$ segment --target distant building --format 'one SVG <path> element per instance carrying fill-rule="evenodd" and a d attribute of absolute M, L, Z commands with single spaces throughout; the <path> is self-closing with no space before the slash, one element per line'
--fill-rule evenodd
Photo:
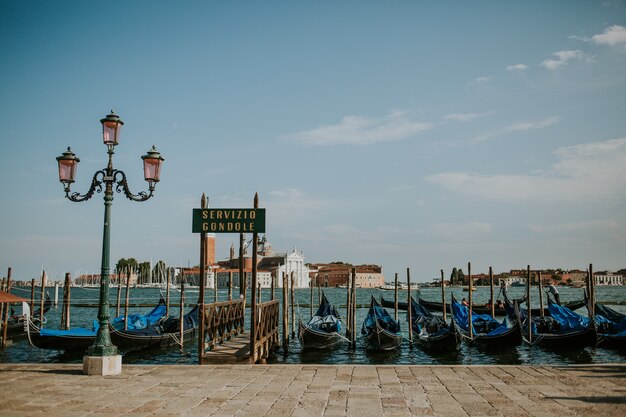
<path fill-rule="evenodd" d="M 348 264 L 319 264 L 311 266 L 318 270 L 313 278 L 314 285 L 322 287 L 335 287 L 346 286 L 350 277 L 353 266 Z M 380 266 L 376 265 L 360 265 L 353 268 L 356 268 L 355 286 L 361 288 L 377 288 L 385 285 L 385 279 Z"/>
<path fill-rule="evenodd" d="M 624 285 L 624 279 L 623 275 L 614 273 L 609 271 L 594 273 L 594 281 L 596 285 Z"/>

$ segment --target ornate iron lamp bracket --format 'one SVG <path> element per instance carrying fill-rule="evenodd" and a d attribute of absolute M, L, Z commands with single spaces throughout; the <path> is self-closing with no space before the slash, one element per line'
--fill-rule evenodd
<path fill-rule="evenodd" d="M 119 193 L 123 192 L 125 196 L 129 199 L 133 201 L 142 202 L 147 200 L 152 197 L 155 188 L 152 182 L 149 183 L 149 193 L 142 191 L 137 194 L 134 194 L 131 192 L 127 182 L 126 175 L 123 171 L 119 170 L 114 170 L 112 174 L 113 181 L 111 181 L 116 183 L 115 190 Z"/>
<path fill-rule="evenodd" d="M 92 180 L 91 185 L 87 193 L 83 194 L 76 192 L 71 193 L 70 183 L 64 183 L 64 190 L 66 194 L 66 198 L 74 202 L 81 202 L 89 200 L 95 192 L 101 193 L 103 189 L 103 183 L 105 182 L 106 174 L 106 170 L 98 170 L 94 175 Z"/>

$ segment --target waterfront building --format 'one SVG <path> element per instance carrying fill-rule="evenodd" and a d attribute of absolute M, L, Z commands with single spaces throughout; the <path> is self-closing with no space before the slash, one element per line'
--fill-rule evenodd
<path fill-rule="evenodd" d="M 614 273 L 610 271 L 605 271 L 603 272 L 594 273 L 594 281 L 596 285 L 624 285 L 624 279 L 623 275 Z"/>
<path fill-rule="evenodd" d="M 318 285 L 321 287 L 342 287 L 347 285 L 353 266 L 349 264 L 338 263 L 332 264 L 322 264 L 312 265 L 317 271 L 313 280 L 314 285 Z M 355 286 L 359 288 L 377 288 L 385 285 L 385 280 L 381 266 L 375 265 L 359 265 L 353 267 L 356 269 Z"/>

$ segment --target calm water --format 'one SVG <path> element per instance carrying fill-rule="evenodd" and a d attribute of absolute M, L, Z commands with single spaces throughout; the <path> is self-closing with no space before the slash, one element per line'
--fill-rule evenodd
<path fill-rule="evenodd" d="M 550 364 L 613 363 L 626 361 L 626 354 L 607 349 L 591 347 L 569 351 L 553 352 L 537 347 L 520 346 L 497 352 L 488 352 L 464 344 L 458 353 L 435 356 L 426 353 L 416 346 L 411 347 L 406 339 L 400 349 L 394 352 L 374 354 L 366 351 L 359 337 L 356 350 L 340 347 L 331 351 L 313 352 L 302 352 L 297 339 L 291 342 L 288 357 L 278 352 L 271 362 L 275 363 L 366 364 Z M 61 363 L 81 363 L 83 354 L 66 354 L 59 351 L 43 350 L 30 346 L 26 340 L 17 340 L 0 353 L 0 362 Z M 185 347 L 183 353 L 177 348 L 124 353 L 123 362 L 138 364 L 197 364 L 197 341 Z M 597 287 L 597 300 L 611 305 L 613 309 L 626 313 L 626 287 Z M 393 301 L 393 291 L 359 289 L 357 293 L 357 324 L 359 328 L 365 316 L 372 294 L 378 299 L 382 296 Z M 72 307 L 71 316 L 72 327 L 90 327 L 97 314 L 97 308 L 81 307 Z M 72 288 L 72 304 L 86 303 L 97 304 L 99 288 Z M 130 302 L 148 304 L 158 302 L 160 289 L 131 289 Z M 310 289 L 297 289 L 295 293 L 297 302 L 296 315 L 301 314 L 305 321 L 310 315 Z M 325 291 L 330 301 L 340 307 L 340 314 L 345 315 L 346 289 L 330 288 Z M 61 301 L 58 307 L 53 307 L 47 315 L 46 328 L 59 329 L 61 310 Z M 560 290 L 562 302 L 581 299 L 583 295 L 582 289 L 564 288 Z M 489 298 L 489 287 L 479 287 L 473 296 L 476 304 L 485 303 Z M 440 301 L 440 288 L 421 289 L 421 296 L 427 300 Z M 468 294 L 459 288 L 447 288 L 447 300 L 451 291 L 460 300 Z M 110 289 L 111 314 L 115 314 L 117 289 Z M 523 296 L 524 288 L 509 288 L 509 295 L 514 298 Z M 12 292 L 30 299 L 30 288 L 17 288 Z M 197 290 L 186 291 L 186 299 L 196 302 L 198 295 Z M 181 294 L 177 291 L 170 291 L 172 303 L 178 303 Z M 405 333 L 407 329 L 404 312 L 398 312 Z M 265 288 L 262 292 L 263 301 L 270 299 L 270 290 Z M 148 312 L 152 307 L 132 308 L 132 312 Z M 534 304 L 538 304 L 538 292 L 536 288 L 531 295 Z M 219 290 L 219 300 L 227 299 L 227 291 Z M 213 301 L 213 293 L 208 289 L 206 297 L 207 302 Z M 170 314 L 178 315 L 179 307 L 171 307 Z M 282 296 L 282 289 L 276 289 L 276 296 L 279 300 Z M 406 291 L 400 291 L 400 300 L 406 300 Z M 317 289 L 314 293 L 314 304 L 317 305 Z M 577 313 L 586 314 L 586 309 L 579 309 Z M 51 297 L 54 290 L 48 288 Z M 388 309 L 392 315 L 394 309 Z M 62 296 L 61 288 L 58 297 Z"/>

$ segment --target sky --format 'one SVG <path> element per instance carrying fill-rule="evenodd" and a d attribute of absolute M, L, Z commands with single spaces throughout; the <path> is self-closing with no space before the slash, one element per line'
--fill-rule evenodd
<path fill-rule="evenodd" d="M 93 173 L 107 165 L 99 120 L 113 108 L 125 123 L 113 165 L 126 173 L 133 193 L 146 189 L 140 157 L 154 144 L 166 159 L 153 199 L 138 204 L 116 193 L 111 222 L 111 264 L 128 257 L 173 265 L 196 265 L 199 261 L 199 236 L 191 231 L 192 212 L 205 192 L 212 208 L 252 207 L 255 192 L 267 214 L 266 237 L 276 251 L 303 250 L 306 262 L 343 262 L 381 265 L 388 282 L 396 272 L 403 281 L 408 267 L 413 281 L 427 281 L 471 263 L 472 273 L 527 268 L 549 268 L 615 270 L 626 268 L 626 2 L 620 1 L 234 1 L 111 1 L 107 2 L 0 0 L 0 196 L 0 277 L 11 267 L 13 279 L 29 280 L 46 271 L 49 279 L 63 280 L 63 274 L 99 273 L 102 247 L 103 211 L 102 193 L 81 204 L 68 201 L 58 180 L 56 159 L 69 145 L 81 160 L 72 191 L 87 192 Z M 216 245 L 217 259 L 227 258 L 231 244 L 238 245 L 238 234 L 219 234 Z"/>

